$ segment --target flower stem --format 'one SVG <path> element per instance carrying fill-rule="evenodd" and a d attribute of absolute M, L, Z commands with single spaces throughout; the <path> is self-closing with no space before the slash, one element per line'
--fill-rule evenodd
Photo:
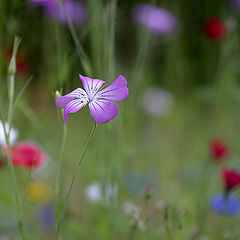
<path fill-rule="evenodd" d="M 81 156 L 79 160 L 74 174 L 72 177 L 69 187 L 67 191 L 67 194 L 65 199 L 63 203 L 63 206 L 60 212 L 59 217 L 59 221 L 60 222 L 56 223 L 56 235 L 55 239 L 58 240 L 61 227 L 64 215 L 67 205 L 69 199 L 74 183 L 77 176 L 77 173 L 87 151 L 89 145 L 95 133 L 97 128 L 97 125 L 94 121 L 94 124 L 90 134 L 82 152 Z"/>
<path fill-rule="evenodd" d="M 16 60 L 15 60 L 17 52 L 21 39 L 17 37 L 15 37 L 13 50 L 13 54 L 9 65 L 8 76 L 8 87 L 9 85 L 8 94 L 9 100 L 8 117 L 7 115 L 8 123 L 9 127 L 7 132 L 5 127 L 4 131 L 8 154 L 8 162 L 11 181 L 14 196 L 17 212 L 17 220 L 20 233 L 21 237 L 22 240 L 25 240 L 24 233 L 23 217 L 21 212 L 18 189 L 17 188 L 17 184 L 15 170 L 13 164 L 11 155 L 10 140 L 11 127 L 12 123 L 12 118 L 14 107 L 14 88 L 15 80 L 16 64 Z M 4 122 L 3 125 L 5 124 Z"/>
<path fill-rule="evenodd" d="M 61 182 L 62 174 L 61 176 L 62 171 L 63 161 L 63 155 L 66 141 L 67 129 L 64 123 L 63 125 L 63 135 L 62 139 L 61 148 L 59 159 L 58 169 L 56 179 L 56 236 L 58 236 L 60 229 L 61 211 L 61 194 L 60 187 L 62 180 Z"/>

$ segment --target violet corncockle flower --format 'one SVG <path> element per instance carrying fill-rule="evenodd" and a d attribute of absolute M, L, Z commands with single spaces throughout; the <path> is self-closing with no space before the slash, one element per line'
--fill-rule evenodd
<path fill-rule="evenodd" d="M 78 111 L 83 107 L 89 103 L 90 112 L 95 122 L 99 124 L 104 124 L 108 122 L 116 117 L 118 113 L 118 109 L 117 104 L 111 101 L 121 101 L 125 100 L 128 96 L 129 91 L 127 87 L 127 82 L 125 78 L 121 75 L 109 86 L 100 91 L 100 87 L 106 82 L 98 79 L 93 79 L 79 75 L 80 78 L 83 84 L 84 90 L 82 88 L 78 88 L 66 95 L 56 98 L 56 104 L 57 108 L 64 108 L 64 120 L 66 125 L 69 112 L 70 113 L 74 113 Z"/>

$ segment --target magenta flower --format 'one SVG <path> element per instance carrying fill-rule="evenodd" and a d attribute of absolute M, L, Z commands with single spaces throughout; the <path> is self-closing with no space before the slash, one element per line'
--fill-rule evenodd
<path fill-rule="evenodd" d="M 108 122 L 116 117 L 118 113 L 118 109 L 117 104 L 111 101 L 121 101 L 125 100 L 128 96 L 129 91 L 127 87 L 127 82 L 125 78 L 121 75 L 109 86 L 102 90 L 100 90 L 101 86 L 106 82 L 98 79 L 93 79 L 79 75 L 80 78 L 83 84 L 84 90 L 82 88 L 78 88 L 73 91 L 67 95 L 56 98 L 56 104 L 57 108 L 64 108 L 64 120 L 66 125 L 69 112 L 70 113 L 74 113 L 78 111 L 83 107 L 89 103 L 90 112 L 95 122 L 99 124 L 104 124 Z"/>
<path fill-rule="evenodd" d="M 138 4 L 133 8 L 132 12 L 134 20 L 141 25 L 142 25 L 148 28 L 151 32 L 156 34 L 159 35 L 165 35 L 171 33 L 176 29 L 178 25 L 178 21 L 175 16 L 165 9 L 156 7 L 156 6 L 150 4 L 144 3 L 140 3 L 142 4 Z"/>

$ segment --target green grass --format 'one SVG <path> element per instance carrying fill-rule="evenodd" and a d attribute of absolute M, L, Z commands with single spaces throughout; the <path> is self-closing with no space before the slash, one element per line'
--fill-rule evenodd
<path fill-rule="evenodd" d="M 181 21 L 181 29 L 171 36 L 159 38 L 133 24 L 130 17 L 131 6 L 137 1 L 120 1 L 88 0 L 87 3 L 89 11 L 89 20 L 84 26 L 61 25 L 48 19 L 43 13 L 42 9 L 20 1 L 0 2 L 0 46 L 1 50 L 0 83 L 0 95 L 5 116 L 8 108 L 7 91 L 7 61 L 4 56 L 5 47 L 11 46 L 15 34 L 21 35 L 22 39 L 21 47 L 25 52 L 31 67 L 27 76 L 16 76 L 16 93 L 20 92 L 29 77 L 33 75 L 32 80 L 17 103 L 13 119 L 13 125 L 19 132 L 18 141 L 31 140 L 39 144 L 49 155 L 49 162 L 47 168 L 41 172 L 31 174 L 31 181 L 38 180 L 46 182 L 55 192 L 56 180 L 62 137 L 62 127 L 52 93 L 61 88 L 65 94 L 77 87 L 81 87 L 78 73 L 105 80 L 109 84 L 121 73 L 127 78 L 130 92 L 128 99 L 119 104 L 119 113 L 116 119 L 107 124 L 99 126 L 79 169 L 77 178 L 70 197 L 61 231 L 62 239 L 96 239 L 100 240 L 115 239 L 127 239 L 206 240 L 210 239 L 225 240 L 234 240 L 239 238 L 239 216 L 233 217 L 216 215 L 209 207 L 209 202 L 212 196 L 223 191 L 223 184 L 221 178 L 221 170 L 224 166 L 239 169 L 239 127 L 240 117 L 239 102 L 239 23 L 230 31 L 224 41 L 216 44 L 207 39 L 203 31 L 204 17 L 211 13 L 234 18 L 235 14 L 224 1 L 215 1 L 215 9 L 207 2 L 197 11 L 193 12 L 196 6 L 188 0 L 160 3 L 173 11 Z M 60 188 L 65 195 L 94 122 L 87 107 L 74 114 L 69 114 L 66 143 L 63 160 L 63 181 Z M 15 240 L 21 239 L 18 232 L 15 207 L 7 167 L 0 168 L 0 240 L 3 234 Z M 147 114 L 142 107 L 143 95 L 148 86 L 157 86 L 172 92 L 174 99 L 173 107 L 168 114 L 159 118 Z M 54 229 L 44 230 L 39 217 L 43 204 L 26 201 L 23 211 L 26 239 L 54 239 Z M 85 190 L 89 184 L 96 181 L 103 184 L 107 182 L 118 187 L 118 194 L 107 203 L 92 204 L 85 196 Z M 229 145 L 230 156 L 224 163 L 216 164 L 209 154 L 209 142 L 215 138 L 220 138 Z M 20 199 L 22 201 L 28 173 L 26 169 L 15 168 Z M 129 178 L 132 173 L 154 183 L 140 192 L 141 180 L 133 189 Z M 140 208 L 140 217 L 138 221 L 124 212 L 124 207 L 128 201 Z M 47 204 L 54 208 L 56 199 L 54 195 Z M 144 227 L 139 227 L 139 222 L 143 222 Z M 32 25 L 28 27 L 28 21 L 32 20 Z M 190 8 L 182 10 L 182 5 Z M 239 190 L 234 193 L 239 196 Z"/>

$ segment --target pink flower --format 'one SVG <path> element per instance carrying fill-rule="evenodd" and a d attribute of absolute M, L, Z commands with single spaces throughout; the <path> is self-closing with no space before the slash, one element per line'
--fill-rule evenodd
<path fill-rule="evenodd" d="M 234 170 L 228 169 L 223 169 L 222 172 L 222 177 L 225 185 L 225 189 L 228 191 L 240 185 L 240 173 Z"/>
<path fill-rule="evenodd" d="M 12 161 L 15 166 L 23 167 L 28 169 L 32 168 L 36 169 L 40 167 L 45 163 L 47 158 L 47 154 L 37 145 L 35 143 L 29 142 L 22 142 L 20 143 L 15 145 L 11 147 L 11 155 Z M 3 151 L 8 158 L 8 153 L 7 148 L 5 145 L 3 148 L 2 146 Z"/>
<path fill-rule="evenodd" d="M 82 88 L 78 88 L 73 91 L 67 95 L 56 98 L 56 104 L 57 108 L 64 108 L 64 120 L 66 125 L 69 112 L 70 113 L 75 113 L 88 104 L 89 106 L 90 112 L 95 122 L 99 124 L 104 124 L 108 122 L 116 117 L 118 113 L 118 109 L 117 105 L 112 101 L 121 101 L 125 100 L 128 96 L 129 91 L 127 87 L 127 82 L 125 78 L 121 75 L 109 86 L 101 90 L 100 89 L 105 82 L 101 80 L 97 79 L 93 79 L 79 75 L 80 78 L 83 84 L 84 90 Z"/>
<path fill-rule="evenodd" d="M 213 140 L 210 144 L 210 151 L 213 158 L 217 161 L 221 161 L 225 160 L 228 155 L 228 148 L 226 144 L 222 141 L 218 139 Z"/>

